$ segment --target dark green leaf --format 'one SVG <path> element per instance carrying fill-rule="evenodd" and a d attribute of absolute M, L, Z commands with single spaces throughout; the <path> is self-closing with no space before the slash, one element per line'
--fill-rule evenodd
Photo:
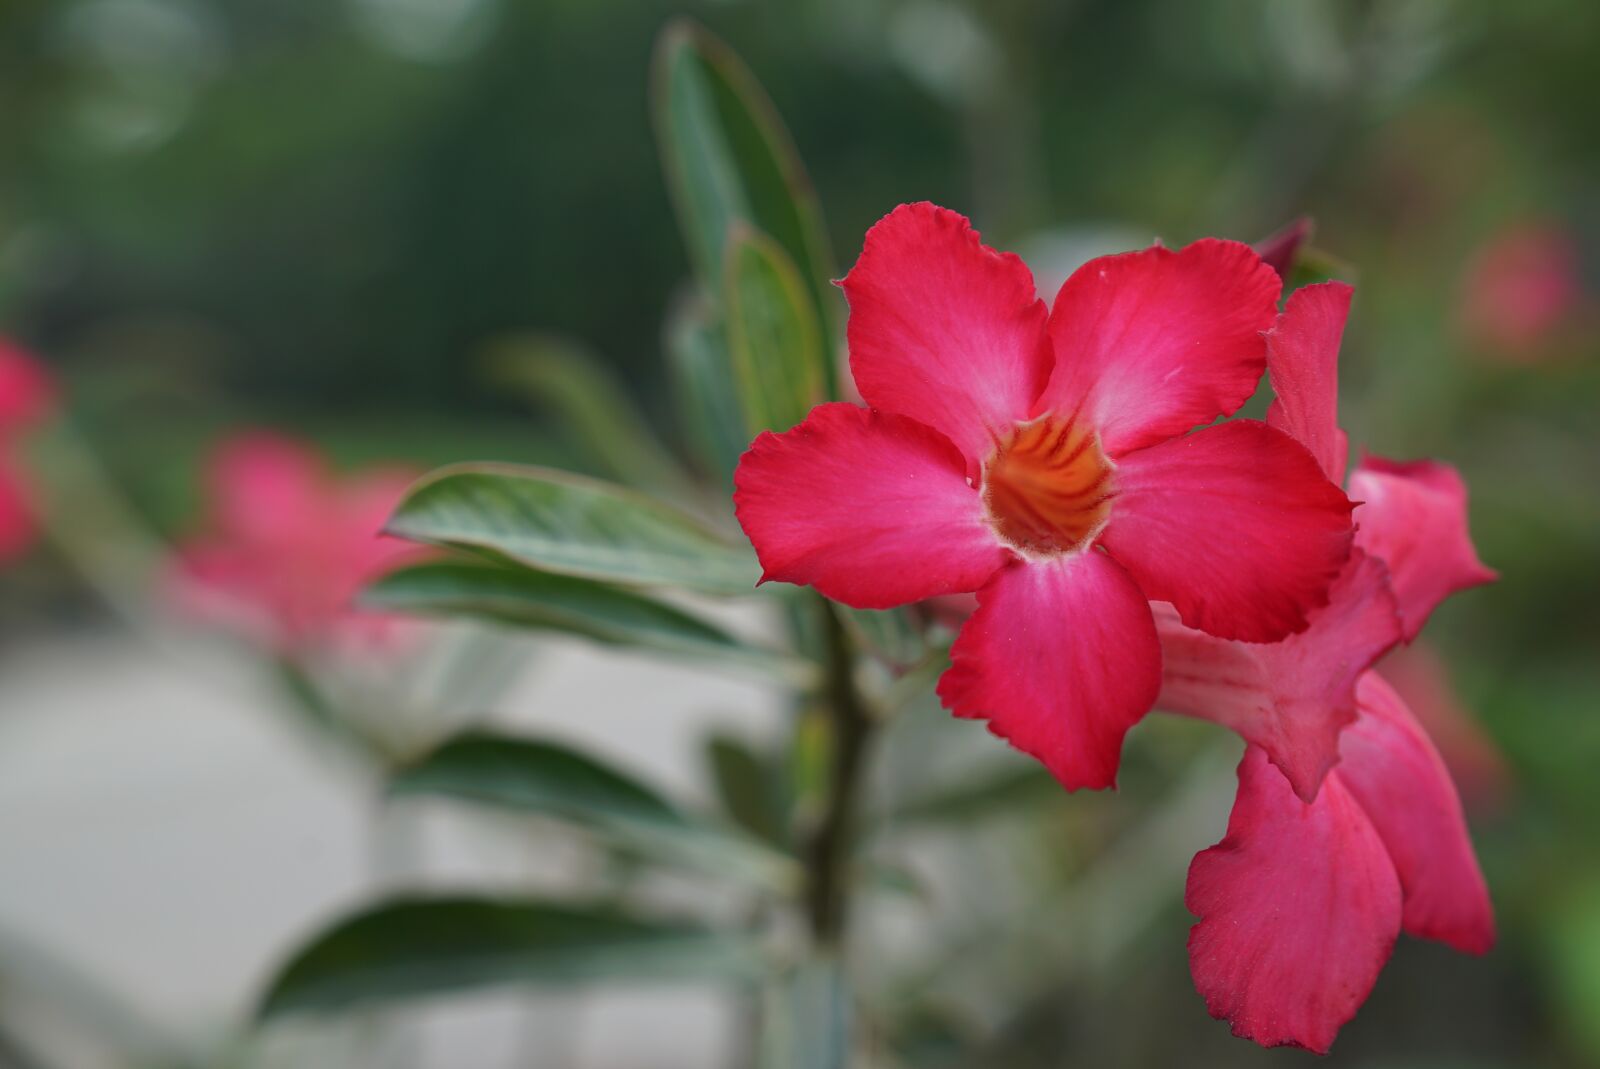
<path fill-rule="evenodd" d="M 389 789 L 401 795 L 438 795 L 566 820 L 599 832 L 615 844 L 653 859 L 771 887 L 789 887 L 796 878 L 792 860 L 734 829 L 718 827 L 681 811 L 634 778 L 572 748 L 546 742 L 470 731 L 449 741 L 423 759 L 393 775 Z"/>
<path fill-rule="evenodd" d="M 362 592 L 363 605 L 406 613 L 466 616 L 512 626 L 577 635 L 603 643 L 714 659 L 781 673 L 791 678 L 804 678 L 809 667 L 774 651 L 751 645 L 710 622 L 646 594 L 588 579 L 474 560 L 429 561 L 390 573 Z"/>
<path fill-rule="evenodd" d="M 963 1055 L 968 1054 L 976 1042 L 974 1026 L 966 1020 L 952 1007 L 935 1002 L 918 1000 L 908 1004 L 902 1012 L 885 1023 L 888 1043 L 906 1065 L 955 1066 L 963 1064 Z"/>
<path fill-rule="evenodd" d="M 706 755 L 718 797 L 725 811 L 736 823 L 767 842 L 782 845 L 788 838 L 783 797 L 783 771 L 772 761 L 765 759 L 741 740 L 719 735 L 711 737 L 706 744 Z"/>
<path fill-rule="evenodd" d="M 1288 279 L 1284 286 L 1284 292 L 1288 293 L 1303 286 L 1337 279 L 1354 284 L 1357 279 L 1355 268 L 1347 262 L 1313 246 L 1303 246 L 1296 252 Z"/>
<path fill-rule="evenodd" d="M 812 407 L 824 399 L 826 355 L 816 310 L 791 259 L 775 241 L 740 222 L 730 228 L 725 257 L 724 304 L 728 327 L 728 342 L 747 430 L 752 437 L 764 430 L 786 430 L 803 420 Z"/>
<path fill-rule="evenodd" d="M 747 68 L 727 46 L 686 19 L 670 23 L 658 39 L 652 75 L 652 108 L 665 171 L 692 259 L 708 293 L 722 293 L 722 258 L 733 222 L 741 220 L 772 237 L 796 265 L 823 324 L 824 345 L 831 343 L 832 261 L 817 199 L 790 138 L 765 93 Z M 825 371 L 829 397 L 834 394 L 831 365 Z"/>
<path fill-rule="evenodd" d="M 389 521 L 387 532 L 419 542 L 491 552 L 540 570 L 631 585 L 669 585 L 721 595 L 752 591 L 758 572 L 753 556 L 690 514 L 664 502 L 613 484 L 548 469 L 491 464 L 453 466 L 438 470 L 412 487 Z"/>
<path fill-rule="evenodd" d="M 399 770 L 390 781 L 390 789 L 397 794 L 438 793 L 530 811 L 556 813 L 604 823 L 646 823 L 655 826 L 689 827 L 689 820 L 644 784 L 571 748 L 552 743 L 473 731 L 453 738 L 416 763 Z"/>
<path fill-rule="evenodd" d="M 539 335 L 522 335 L 498 342 L 487 354 L 488 375 L 498 384 L 518 389 L 561 420 L 571 438 L 602 465 L 606 474 L 634 487 L 654 491 L 687 489 L 688 477 L 659 439 L 651 431 L 647 420 L 614 377 L 606 372 L 598 359 L 561 338 Z"/>
<path fill-rule="evenodd" d="M 401 899 L 373 907 L 342 920 L 300 949 L 272 983 L 259 1011 L 263 1018 L 298 1012 L 329 1012 L 503 984 L 555 985 L 566 991 L 573 983 L 607 981 L 745 980 L 759 974 L 759 959 L 754 947 L 741 935 L 713 932 L 689 925 L 641 919 L 607 907 L 456 897 Z"/>

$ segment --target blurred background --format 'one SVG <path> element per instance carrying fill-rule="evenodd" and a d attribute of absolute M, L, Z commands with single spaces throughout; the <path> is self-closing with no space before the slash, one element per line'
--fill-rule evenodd
<path fill-rule="evenodd" d="M 869 225 L 900 201 L 929 199 L 970 214 L 990 244 L 1024 254 L 1047 295 L 1089 255 L 1213 234 L 1255 242 L 1303 215 L 1358 292 L 1342 363 L 1342 421 L 1361 448 L 1456 463 L 1470 485 L 1476 545 L 1502 581 L 1446 604 L 1410 672 L 1418 702 L 1434 702 L 1499 914 L 1501 944 L 1481 962 L 1406 940 L 1331 1060 L 1372 1069 L 1600 1065 L 1600 356 L 1600 6 L 1580 0 L 1306 0 L 828 0 L 675 4 L 628 0 L 11 0 L 0 6 L 0 327 L 54 373 L 74 443 L 65 469 L 93 482 L 127 512 L 76 516 L 0 576 L 0 1065 L 388 1064 L 689 1067 L 739 1064 L 739 1009 L 712 991 L 630 991 L 480 998 L 417 1011 L 375 1049 L 355 1028 L 253 1037 L 244 1025 L 261 986 L 294 941 L 377 885 L 566 879 L 574 847 L 430 810 L 396 832 L 371 811 L 372 777 L 288 727 L 277 685 L 212 636 L 129 634 L 91 544 L 103 522 L 181 540 L 201 522 L 207 456 L 234 427 L 271 427 L 317 444 L 341 467 L 499 459 L 592 467 L 564 425 L 515 388 L 494 356 L 510 344 L 561 349 L 618 377 L 652 431 L 675 443 L 661 327 L 690 273 L 659 166 L 646 97 L 652 41 L 669 15 L 690 13 L 744 57 L 785 119 L 815 184 L 842 272 Z M 982 859 L 1008 888 L 996 901 L 933 884 L 933 906 L 887 909 L 880 929 L 909 959 L 930 948 L 949 911 L 997 910 L 998 932 L 895 981 L 932 998 L 883 1029 L 911 1065 L 1264 1065 L 1309 1057 L 1232 1041 L 1193 992 L 1183 951 L 1182 870 L 1224 828 L 1234 751 L 1211 761 L 1197 726 L 1159 719 L 1131 735 L 1126 782 L 1116 798 L 1013 792 L 990 824 L 926 844 L 928 854 Z M 693 800 L 705 795 L 700 739 L 707 731 L 774 739 L 783 709 L 767 687 L 560 641 L 506 641 L 493 647 L 495 689 L 470 710 L 587 741 Z M 929 704 L 914 711 L 924 747 L 975 741 Z M 974 1030 L 988 1037 L 981 1061 L 950 1054 Z M 1057 961 L 1038 945 L 1067 928 L 1079 934 Z M 1084 859 L 1125 841 L 1098 877 Z"/>

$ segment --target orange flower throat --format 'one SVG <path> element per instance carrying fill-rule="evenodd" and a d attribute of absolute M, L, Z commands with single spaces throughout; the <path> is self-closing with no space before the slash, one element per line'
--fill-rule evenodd
<path fill-rule="evenodd" d="M 1076 421 L 1047 416 L 1018 426 L 1009 441 L 1002 443 L 984 470 L 982 493 L 992 526 L 1004 541 L 1026 554 L 1055 555 L 1087 547 L 1106 525 L 1114 496 L 1112 463 L 1106 458 L 1092 429 Z"/>

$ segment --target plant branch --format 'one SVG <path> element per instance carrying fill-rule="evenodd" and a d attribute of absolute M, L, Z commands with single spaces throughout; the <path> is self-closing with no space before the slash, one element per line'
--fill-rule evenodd
<path fill-rule="evenodd" d="M 826 663 L 826 676 L 823 696 L 828 713 L 830 751 L 829 776 L 823 808 L 807 847 L 809 881 L 807 907 L 812 936 L 817 947 L 835 951 L 842 945 L 847 925 L 850 890 L 851 853 L 856 829 L 867 746 L 872 733 L 873 718 L 855 684 L 855 655 L 848 632 L 833 605 L 819 599 L 823 622 Z"/>

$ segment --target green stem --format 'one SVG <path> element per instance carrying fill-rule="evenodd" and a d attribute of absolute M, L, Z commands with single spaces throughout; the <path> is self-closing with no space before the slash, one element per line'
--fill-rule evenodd
<path fill-rule="evenodd" d="M 806 906 L 813 940 L 819 949 L 835 952 L 842 947 L 847 928 L 850 894 L 851 853 L 857 824 L 866 751 L 873 730 L 873 719 L 855 684 L 855 654 L 843 622 L 830 604 L 822 602 L 826 671 L 823 697 L 826 704 L 830 730 L 830 772 L 822 812 L 807 845 L 809 882 Z"/>

